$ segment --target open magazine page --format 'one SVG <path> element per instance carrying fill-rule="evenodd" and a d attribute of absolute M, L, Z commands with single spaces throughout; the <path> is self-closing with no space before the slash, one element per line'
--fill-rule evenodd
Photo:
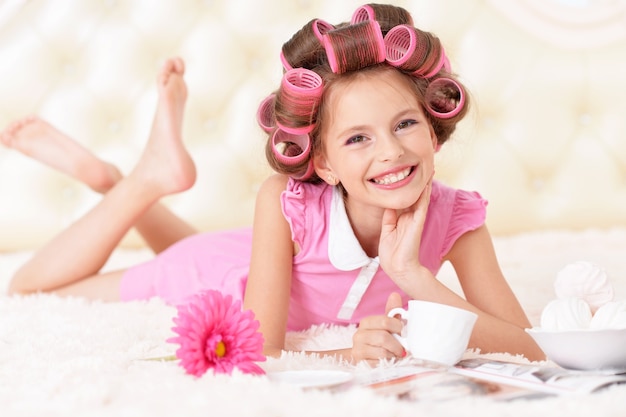
<path fill-rule="evenodd" d="M 503 383 L 542 392 L 558 394 L 590 393 L 613 384 L 626 383 L 626 374 L 613 374 L 590 371 L 579 371 L 567 370 L 559 367 L 537 366 L 530 364 L 517 364 L 480 358 L 463 360 L 449 370 L 449 372 L 499 383 Z"/>
<path fill-rule="evenodd" d="M 613 384 L 626 383 L 626 374 L 617 375 L 595 372 L 572 371 L 556 367 L 512 363 L 480 358 L 463 360 L 451 368 L 432 366 L 425 364 L 414 365 L 410 364 L 387 368 L 380 368 L 358 374 L 351 384 L 366 387 L 381 395 L 389 395 L 408 400 L 423 401 L 442 401 L 471 396 L 487 397 L 496 401 L 509 401 L 517 399 L 530 399 L 543 398 L 551 396 L 593 392 Z"/>
<path fill-rule="evenodd" d="M 462 397 L 475 396 L 486 397 L 498 401 L 508 401 L 516 399 L 528 399 L 543 398 L 554 395 L 502 383 L 498 383 L 466 376 L 449 372 L 445 369 L 425 368 L 413 366 L 404 366 L 395 368 L 378 369 L 368 374 L 360 375 L 355 382 L 359 385 L 369 388 L 379 395 L 392 396 L 411 401 L 443 401 L 457 399 Z"/>

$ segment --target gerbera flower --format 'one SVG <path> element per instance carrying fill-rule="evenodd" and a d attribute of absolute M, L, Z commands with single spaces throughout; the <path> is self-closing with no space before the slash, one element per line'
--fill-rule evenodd
<path fill-rule="evenodd" d="M 255 319 L 252 311 L 242 311 L 241 301 L 233 302 L 233 298 L 229 295 L 224 296 L 218 291 L 211 290 L 193 296 L 189 303 L 177 307 L 178 314 L 173 320 L 176 326 L 171 329 L 179 336 L 168 339 L 168 342 L 177 343 L 181 346 L 176 350 L 176 356 L 187 373 L 197 376 L 203 375 L 208 369 L 212 369 L 215 373 L 224 373 L 231 374 L 235 367 L 244 373 L 259 374 L 265 373 L 255 362 L 264 361 L 265 357 L 262 353 L 264 340 L 259 330 L 259 322 Z"/>

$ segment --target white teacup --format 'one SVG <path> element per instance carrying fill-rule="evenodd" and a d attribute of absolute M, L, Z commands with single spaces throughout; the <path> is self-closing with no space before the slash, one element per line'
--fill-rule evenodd
<path fill-rule="evenodd" d="M 458 362 L 467 348 L 473 328 L 478 316 L 474 312 L 442 304 L 419 300 L 410 300 L 408 304 L 408 310 L 401 308 L 394 308 L 388 313 L 389 317 L 399 316 L 406 321 L 404 332 L 405 336 L 394 335 L 407 351 L 415 358 L 451 366 Z"/>

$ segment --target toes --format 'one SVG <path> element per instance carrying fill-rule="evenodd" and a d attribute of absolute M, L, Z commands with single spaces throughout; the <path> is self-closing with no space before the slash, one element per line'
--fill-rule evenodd
<path fill-rule="evenodd" d="M 158 82 L 162 85 L 163 85 L 167 84 L 169 77 L 173 70 L 173 63 L 171 59 L 169 59 L 164 62 L 158 75 Z"/>
<path fill-rule="evenodd" d="M 180 75 L 184 74 L 185 68 L 184 62 L 181 57 L 168 58 L 165 62 L 164 62 L 159 75 L 159 81 L 161 84 L 165 84 L 168 82 L 170 75 L 175 73 Z"/>
<path fill-rule="evenodd" d="M 6 146 L 12 147 L 15 143 L 19 133 L 23 129 L 29 125 L 35 123 L 40 119 L 35 115 L 29 115 L 22 118 L 12 122 L 7 125 L 4 130 L 0 131 L 0 141 Z"/>
<path fill-rule="evenodd" d="M 178 74 L 184 74 L 185 70 L 184 60 L 183 59 L 179 57 L 175 57 L 174 59 L 173 57 L 174 66 Z"/>

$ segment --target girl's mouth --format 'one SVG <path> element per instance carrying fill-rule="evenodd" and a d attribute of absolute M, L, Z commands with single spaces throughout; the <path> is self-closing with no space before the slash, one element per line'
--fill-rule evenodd
<path fill-rule="evenodd" d="M 415 167 L 409 167 L 397 172 L 391 173 L 378 177 L 371 179 L 370 181 L 376 184 L 381 185 L 391 185 L 403 180 L 408 177 L 411 173 Z"/>

